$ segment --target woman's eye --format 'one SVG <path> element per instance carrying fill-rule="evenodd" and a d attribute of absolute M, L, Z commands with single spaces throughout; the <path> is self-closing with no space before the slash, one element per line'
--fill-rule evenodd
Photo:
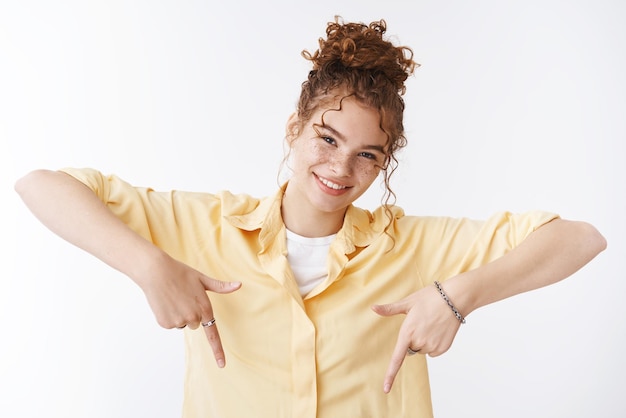
<path fill-rule="evenodd" d="M 365 152 L 362 152 L 358 155 L 369 159 L 376 160 L 376 156 L 374 154 Z"/>
<path fill-rule="evenodd" d="M 327 143 L 333 145 L 335 144 L 335 140 L 334 139 L 330 137 L 322 136 L 321 139 L 325 141 Z"/>

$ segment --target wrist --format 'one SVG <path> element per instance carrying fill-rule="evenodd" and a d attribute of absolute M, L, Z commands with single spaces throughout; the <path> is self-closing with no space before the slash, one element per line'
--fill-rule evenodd
<path fill-rule="evenodd" d="M 458 310 L 450 298 L 444 290 L 442 286 L 438 281 L 434 281 L 434 285 L 442 298 L 451 310 L 453 314 L 456 318 L 461 324 L 465 324 L 466 322 L 464 315 Z"/>
<path fill-rule="evenodd" d="M 435 287 L 446 304 L 447 302 L 441 293 L 443 292 L 454 308 L 461 316 L 463 319 L 473 312 L 477 307 L 475 303 L 476 300 L 473 295 L 472 287 L 469 286 L 470 278 L 468 273 L 462 273 L 462 274 L 452 277 L 444 282 L 440 282 L 438 287 L 435 284 Z"/>
<path fill-rule="evenodd" d="M 136 243 L 132 255 L 127 258 L 125 274 L 133 280 L 140 288 L 144 289 L 151 282 L 155 275 L 154 272 L 160 270 L 163 265 L 169 261 L 170 256 L 157 246 L 141 238 L 141 242 Z"/>

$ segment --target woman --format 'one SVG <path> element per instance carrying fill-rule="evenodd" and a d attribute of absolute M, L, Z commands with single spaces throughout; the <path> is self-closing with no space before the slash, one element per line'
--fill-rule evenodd
<path fill-rule="evenodd" d="M 409 48 L 394 45 L 385 39 L 385 21 L 363 24 L 331 22 L 317 52 L 303 54 L 314 66 L 303 86 L 297 109 L 287 122 L 286 135 L 289 152 L 284 161 L 293 174 L 274 196 L 258 199 L 245 195 L 174 192 L 166 193 L 134 187 L 115 176 L 106 176 L 93 169 L 37 170 L 19 180 L 15 187 L 33 213 L 54 232 L 129 276 L 143 290 L 160 326 L 185 329 L 187 364 L 184 417 L 264 416 L 273 417 L 401 416 L 432 417 L 425 355 L 437 356 L 447 351 L 464 319 L 477 308 L 516 294 L 545 286 L 571 275 L 606 247 L 605 240 L 590 224 L 564 220 L 551 213 L 497 214 L 485 221 L 409 216 L 394 205 L 389 180 L 397 164 L 396 153 L 406 144 L 402 122 L 404 83 L 416 66 Z M 380 208 L 370 212 L 351 205 L 381 175 L 387 190 Z"/>

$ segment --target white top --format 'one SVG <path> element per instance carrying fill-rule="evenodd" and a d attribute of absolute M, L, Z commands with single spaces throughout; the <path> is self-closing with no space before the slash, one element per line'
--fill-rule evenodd
<path fill-rule="evenodd" d="M 300 293 L 303 297 L 326 278 L 328 273 L 327 266 L 327 259 L 329 247 L 337 234 L 321 237 L 310 238 L 301 236 L 287 230 L 287 258 L 295 277 Z"/>

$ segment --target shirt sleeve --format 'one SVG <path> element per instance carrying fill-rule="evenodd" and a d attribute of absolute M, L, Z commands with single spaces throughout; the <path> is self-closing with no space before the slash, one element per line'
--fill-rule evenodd
<path fill-rule="evenodd" d="M 165 250 L 172 255 L 182 254 L 186 251 L 185 246 L 194 245 L 200 240 L 199 235 L 206 234 L 211 224 L 207 218 L 212 213 L 214 218 L 219 218 L 220 207 L 219 200 L 215 195 L 175 191 L 163 192 L 157 192 L 148 187 L 134 187 L 116 175 L 106 175 L 96 170 L 88 168 L 65 168 L 60 171 L 70 175 L 89 187 L 110 210 L 133 230 L 149 241 Z"/>
<path fill-rule="evenodd" d="M 435 280 L 443 281 L 460 273 L 474 269 L 492 261 L 504 255 L 517 246 L 529 235 L 538 228 L 554 219 L 558 218 L 557 214 L 541 211 L 531 211 L 526 213 L 516 214 L 509 212 L 500 212 L 483 221 L 474 220 L 463 218 L 429 218 L 423 219 L 416 231 L 421 238 L 417 247 L 417 267 L 424 284 L 431 283 Z"/>

